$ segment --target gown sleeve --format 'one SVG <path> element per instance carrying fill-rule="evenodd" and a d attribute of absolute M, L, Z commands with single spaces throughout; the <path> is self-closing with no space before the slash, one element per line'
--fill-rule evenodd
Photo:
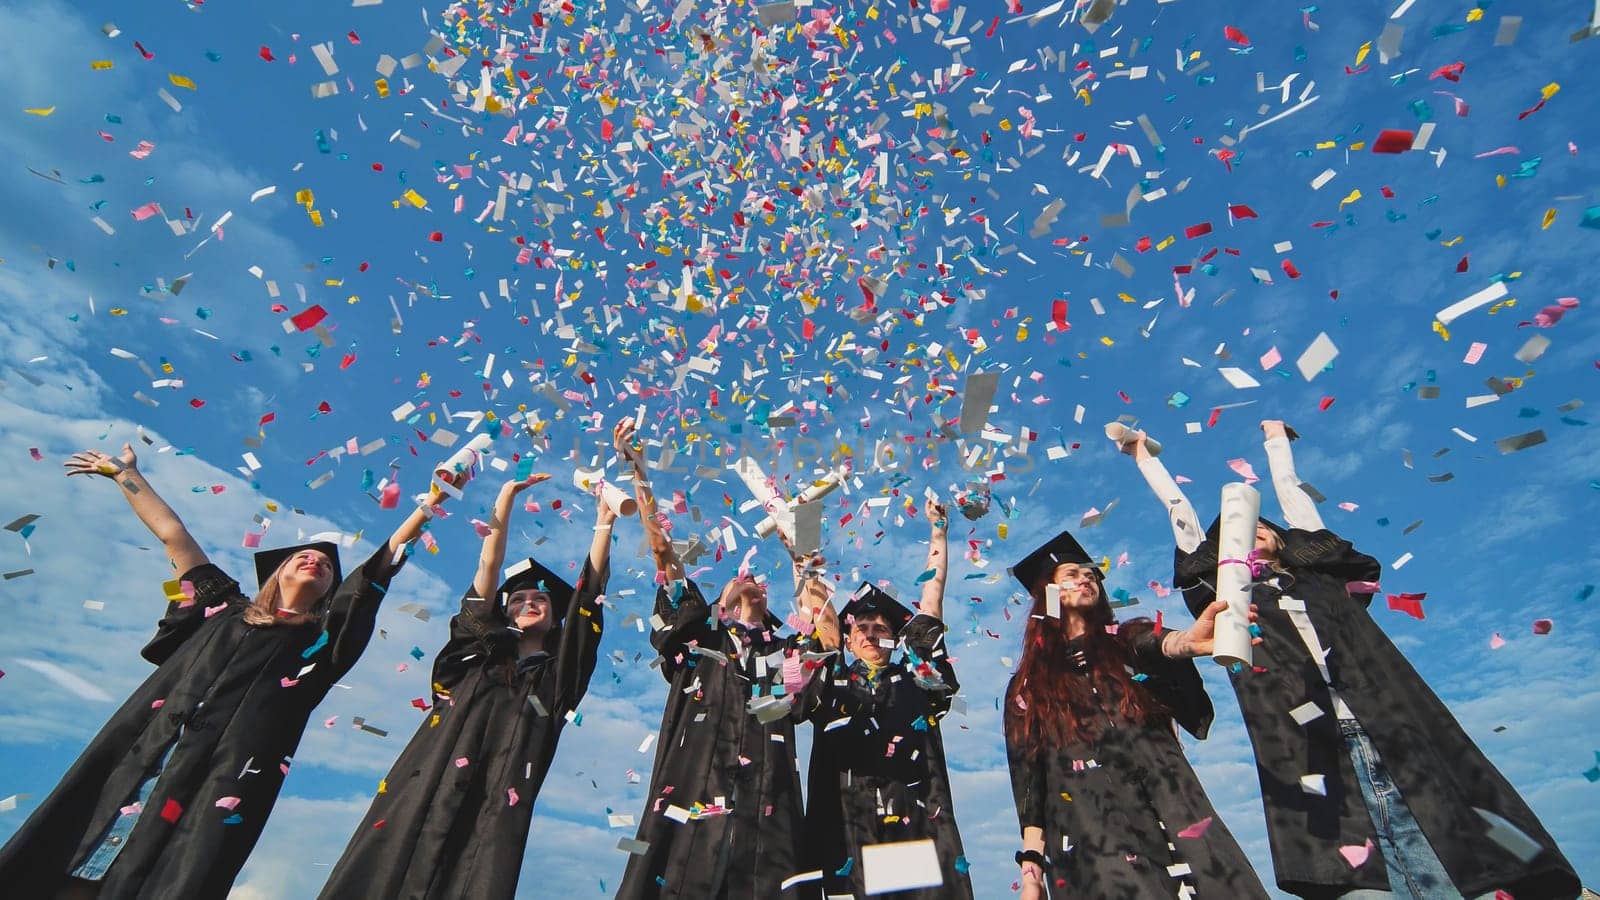
<path fill-rule="evenodd" d="M 336 590 L 324 619 L 324 633 L 328 655 L 319 662 L 329 670 L 332 682 L 342 678 L 355 664 L 365 649 L 375 629 L 376 616 L 391 579 L 404 565 L 409 556 L 404 554 L 398 563 L 392 563 L 386 541 L 355 571 L 346 576 L 343 582 Z"/>
<path fill-rule="evenodd" d="M 557 703 L 563 711 L 575 708 L 585 695 L 597 662 L 597 653 L 603 630 L 603 609 L 599 601 L 605 590 L 610 574 L 609 563 L 596 573 L 586 554 L 584 565 L 564 616 L 556 655 Z"/>
<path fill-rule="evenodd" d="M 1165 656 L 1161 647 L 1163 636 L 1154 631 L 1153 623 L 1146 618 L 1121 624 L 1118 632 L 1133 658 L 1134 667 L 1144 676 L 1142 683 L 1171 713 L 1174 720 L 1197 739 L 1205 740 L 1214 717 L 1214 709 L 1193 659 L 1175 659 Z"/>
<path fill-rule="evenodd" d="M 1332 576 L 1344 582 L 1377 582 L 1383 567 L 1376 559 L 1353 548 L 1352 544 L 1326 529 L 1308 531 L 1293 529 L 1288 532 L 1280 557 L 1287 567 L 1308 569 Z M 1372 595 L 1371 591 L 1351 592 L 1351 597 L 1364 607 L 1370 605 Z"/>
<path fill-rule="evenodd" d="M 1014 739 L 1013 734 L 1019 731 L 1021 711 L 1017 704 L 1017 685 L 1014 678 L 1005 693 L 1004 724 L 1008 764 L 1020 833 L 1030 826 L 1047 830 L 1046 801 L 1048 796 L 1045 772 L 1046 762 L 1042 756 L 1031 757 L 1026 746 Z"/>
<path fill-rule="evenodd" d="M 945 644 L 946 627 L 940 619 L 919 613 L 903 627 L 902 635 L 908 654 L 906 664 L 926 698 L 931 716 L 941 719 L 949 712 L 952 698 L 958 693 L 960 685 Z"/>
<path fill-rule="evenodd" d="M 670 682 L 684 663 L 691 643 L 707 647 L 713 642 L 716 632 L 713 615 L 696 582 L 690 579 L 683 579 L 658 587 L 654 610 L 655 627 L 650 636 L 651 643 L 662 659 L 661 670 L 663 677 Z"/>
<path fill-rule="evenodd" d="M 433 682 L 439 689 L 450 692 L 472 669 L 495 663 L 514 660 L 516 655 L 516 634 L 509 630 L 510 623 L 496 598 L 481 599 L 473 588 L 469 587 L 462 598 L 460 611 L 450 621 L 449 639 L 434 659 Z"/>
<path fill-rule="evenodd" d="M 248 600 L 242 595 L 238 582 L 210 562 L 189 569 L 179 579 L 193 586 L 193 597 L 168 603 L 165 614 L 158 624 L 156 633 L 140 653 L 143 658 L 157 665 L 164 663 L 185 641 L 195 633 L 207 618 L 205 610 L 220 603 L 244 604 Z"/>

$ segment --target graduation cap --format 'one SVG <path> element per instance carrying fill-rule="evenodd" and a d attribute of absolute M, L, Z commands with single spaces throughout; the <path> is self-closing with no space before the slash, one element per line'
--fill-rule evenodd
<path fill-rule="evenodd" d="M 552 621 L 552 630 L 560 625 L 569 605 L 574 587 L 535 559 L 530 557 L 515 564 L 506 570 L 505 579 L 497 593 L 497 601 L 503 605 L 508 603 L 510 596 L 520 590 L 534 589 L 546 591 L 550 598 Z"/>
<path fill-rule="evenodd" d="M 332 585 L 337 587 L 342 581 L 342 571 L 337 544 L 325 541 L 317 541 L 308 543 L 265 550 L 257 552 L 254 557 L 259 587 L 265 587 L 266 583 L 284 562 L 302 550 L 311 549 L 322 553 L 330 560 L 333 576 Z"/>
<path fill-rule="evenodd" d="M 855 592 L 851 599 L 842 609 L 840 615 L 843 630 L 847 635 L 851 629 L 851 620 L 874 614 L 884 616 L 891 631 L 895 636 L 913 617 L 912 611 L 887 593 L 869 583 L 864 582 Z"/>
<path fill-rule="evenodd" d="M 1012 573 L 1030 595 L 1037 586 L 1048 581 L 1059 565 L 1070 563 L 1097 568 L 1096 564 L 1069 531 L 1063 530 L 1012 567 Z"/>

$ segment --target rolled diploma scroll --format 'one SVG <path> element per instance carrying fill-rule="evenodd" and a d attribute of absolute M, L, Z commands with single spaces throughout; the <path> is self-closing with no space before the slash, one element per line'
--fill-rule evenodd
<path fill-rule="evenodd" d="M 1245 483 L 1228 483 L 1221 491 L 1221 513 L 1217 551 L 1219 560 L 1215 592 L 1216 598 L 1227 602 L 1228 608 L 1217 616 L 1213 658 L 1219 665 L 1230 666 L 1236 663 L 1251 665 L 1253 657 L 1247 612 L 1252 600 L 1251 568 L 1246 561 L 1254 547 L 1260 502 L 1259 492 Z"/>
<path fill-rule="evenodd" d="M 634 496 L 605 480 L 603 470 L 587 470 L 579 468 L 574 471 L 574 485 L 582 490 L 593 491 L 596 484 L 601 486 L 601 498 L 619 517 L 630 518 L 637 513 L 637 503 Z"/>
<path fill-rule="evenodd" d="M 434 483 L 447 493 L 460 494 L 452 486 L 452 481 L 458 473 L 466 473 L 469 480 L 475 474 L 481 460 L 481 454 L 490 447 L 493 439 L 489 433 L 482 433 L 475 436 L 446 461 L 435 466 L 434 475 Z"/>
<path fill-rule="evenodd" d="M 828 473 L 821 479 L 804 490 L 798 499 L 787 504 L 789 510 L 799 503 L 809 503 L 820 499 L 839 487 L 845 478 L 845 472 L 839 468 Z M 756 532 L 758 536 L 764 538 L 770 536 L 778 527 L 778 520 L 770 515 L 757 523 Z"/>

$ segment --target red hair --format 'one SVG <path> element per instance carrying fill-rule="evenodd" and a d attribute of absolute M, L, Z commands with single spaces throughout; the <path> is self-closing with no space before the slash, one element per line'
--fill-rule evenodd
<path fill-rule="evenodd" d="M 1084 638 L 1090 667 L 1085 674 L 1073 670 L 1069 656 L 1066 618 L 1046 616 L 1043 591 L 1036 588 L 1025 633 L 1021 661 L 1006 700 L 1005 725 L 1008 740 L 1032 756 L 1077 742 L 1092 742 L 1098 735 L 1097 717 L 1107 699 L 1115 703 L 1115 709 L 1103 710 L 1124 724 L 1156 724 L 1170 719 L 1170 713 L 1141 683 L 1134 681 L 1127 669 L 1132 660 L 1126 643 L 1128 636 L 1154 628 L 1150 619 L 1135 619 L 1117 626 L 1120 637 L 1105 630 L 1116 622 L 1103 587 L 1097 603 L 1083 614 L 1087 628 Z"/>

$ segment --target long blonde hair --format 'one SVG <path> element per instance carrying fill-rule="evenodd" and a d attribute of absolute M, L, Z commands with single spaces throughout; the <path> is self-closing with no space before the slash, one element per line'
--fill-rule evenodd
<path fill-rule="evenodd" d="M 243 621 L 251 625 L 266 627 L 285 625 L 298 625 L 320 621 L 337 585 L 331 583 L 327 592 L 313 606 L 309 612 L 280 612 L 281 592 L 279 577 L 283 570 L 298 556 L 298 552 L 287 557 L 279 563 L 242 615 Z"/>

